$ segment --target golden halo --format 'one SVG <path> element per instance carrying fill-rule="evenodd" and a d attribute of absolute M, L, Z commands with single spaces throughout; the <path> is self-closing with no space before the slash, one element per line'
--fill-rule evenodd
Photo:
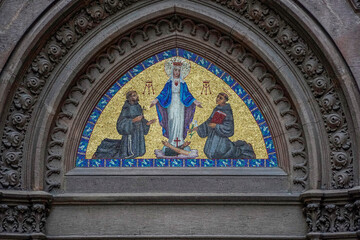
<path fill-rule="evenodd" d="M 182 64 L 181 71 L 181 75 L 184 80 L 188 75 L 190 72 L 191 66 L 189 62 L 183 58 L 178 57 L 174 57 L 166 61 L 164 65 L 165 71 L 169 78 L 170 77 L 171 77 L 172 72 L 171 74 L 172 67 L 174 62 L 181 62 Z"/>

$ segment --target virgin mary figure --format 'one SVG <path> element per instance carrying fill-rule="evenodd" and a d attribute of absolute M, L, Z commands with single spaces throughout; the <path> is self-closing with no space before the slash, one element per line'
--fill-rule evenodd
<path fill-rule="evenodd" d="M 173 58 L 165 63 L 165 71 L 169 77 L 169 78 L 161 92 L 151 103 L 150 107 L 156 105 L 159 122 L 162 128 L 162 133 L 168 140 L 169 144 L 175 147 L 179 147 L 184 144 L 184 141 L 194 116 L 196 106 L 202 107 L 200 102 L 196 100 L 190 92 L 186 83 L 184 80 L 190 71 L 190 64 L 185 59 L 177 58 Z M 189 145 L 184 150 L 190 151 Z M 166 147 L 162 150 L 165 152 Z"/>

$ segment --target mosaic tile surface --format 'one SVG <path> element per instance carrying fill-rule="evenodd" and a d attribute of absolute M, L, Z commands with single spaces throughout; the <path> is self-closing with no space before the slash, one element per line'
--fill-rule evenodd
<path fill-rule="evenodd" d="M 155 167 L 159 168 L 176 167 L 194 168 L 203 167 L 212 168 L 245 167 L 278 167 L 275 148 L 268 125 L 261 112 L 261 107 L 257 106 L 251 97 L 251 93 L 247 93 L 238 82 L 222 69 L 204 58 L 184 49 L 175 48 L 157 54 L 147 59 L 130 70 L 122 76 L 107 90 L 91 113 L 84 128 L 82 137 L 79 144 L 76 162 L 76 167 L 122 167 L 126 168 L 133 167 L 144 168 Z M 216 105 L 215 99 L 219 92 L 224 92 L 228 95 L 234 118 L 234 135 L 228 139 L 232 141 L 241 140 L 251 144 L 256 155 L 256 159 L 208 159 L 203 150 L 207 138 L 200 138 L 197 133 L 188 134 L 185 140 L 191 142 L 191 149 L 198 150 L 198 157 L 184 159 L 172 158 L 157 158 L 154 151 L 163 147 L 161 141 L 167 139 L 161 134 L 162 130 L 155 107 L 149 108 L 150 104 L 160 92 L 169 78 L 164 70 L 164 64 L 174 57 L 182 58 L 190 63 L 190 72 L 184 80 L 193 96 L 201 103 L 203 108 L 196 108 L 193 121 L 189 128 L 195 127 L 196 124 L 200 124 L 207 120 Z M 156 123 L 152 124 L 148 133 L 145 137 L 146 154 L 136 158 L 118 159 L 111 158 L 107 159 L 97 159 L 94 153 L 105 138 L 121 140 L 122 136 L 117 132 L 116 123 L 125 101 L 125 95 L 130 90 L 135 90 L 138 94 L 144 117 L 148 120 L 157 119 Z"/>

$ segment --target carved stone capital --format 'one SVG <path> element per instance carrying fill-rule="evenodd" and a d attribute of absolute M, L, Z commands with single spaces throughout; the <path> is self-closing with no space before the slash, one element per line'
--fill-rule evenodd
<path fill-rule="evenodd" d="M 308 235 L 309 239 L 329 239 L 327 238 L 336 239 L 357 239 L 357 235 L 360 231 L 360 188 L 354 188 L 347 191 L 333 191 L 313 190 L 305 192 L 301 195 L 302 201 L 304 202 L 305 206 L 303 210 L 305 215 L 309 233 Z"/>
<path fill-rule="evenodd" d="M 45 238 L 45 225 L 47 217 L 49 213 L 51 199 L 53 196 L 45 192 L 15 191 L 2 191 L 0 194 L 0 238 L 3 239 L 11 237 L 9 236 L 15 237 L 18 239 L 40 239 Z"/>

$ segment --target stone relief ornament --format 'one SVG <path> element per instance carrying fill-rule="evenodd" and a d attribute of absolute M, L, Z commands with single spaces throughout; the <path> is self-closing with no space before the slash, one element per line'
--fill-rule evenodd
<path fill-rule="evenodd" d="M 0 233 L 16 233 L 20 234 L 27 233 L 43 233 L 45 229 L 45 224 L 48 212 L 44 204 L 37 203 L 35 204 L 21 204 L 17 205 L 9 204 L 0 204 L 0 222 L 1 224 Z"/>
<path fill-rule="evenodd" d="M 311 233 L 333 233 L 350 232 L 354 232 L 360 230 L 360 200 L 356 200 L 345 203 L 337 204 L 339 203 L 310 203 L 306 204 L 304 210 L 304 214 L 306 217 L 306 221 L 308 225 L 308 231 Z"/>

